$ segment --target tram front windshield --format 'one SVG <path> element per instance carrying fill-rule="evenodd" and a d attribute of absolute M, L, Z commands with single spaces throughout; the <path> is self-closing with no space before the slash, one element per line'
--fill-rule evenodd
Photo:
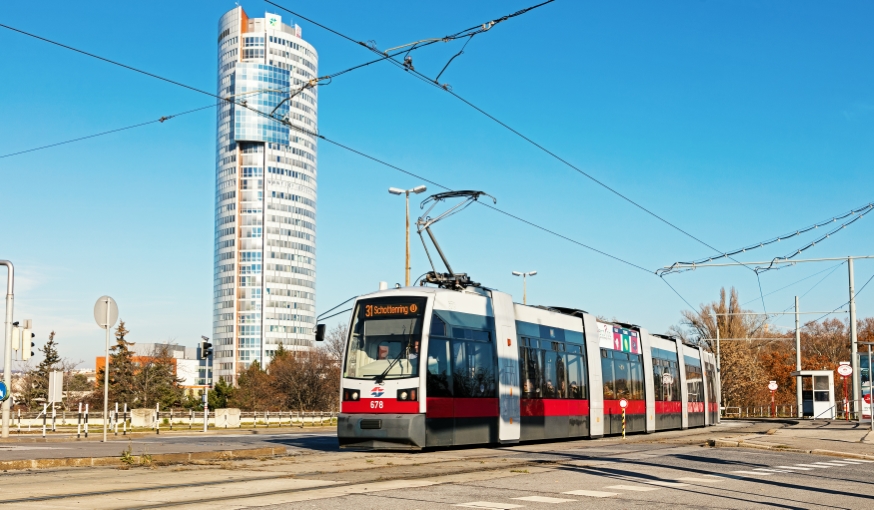
<path fill-rule="evenodd" d="M 421 336 L 426 298 L 380 298 L 359 301 L 356 306 L 346 357 L 344 377 L 356 379 L 396 379 L 418 377 L 419 354 L 421 349 Z"/>

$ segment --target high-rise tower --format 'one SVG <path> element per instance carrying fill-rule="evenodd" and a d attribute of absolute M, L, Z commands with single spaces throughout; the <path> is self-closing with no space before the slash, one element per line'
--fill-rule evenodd
<path fill-rule="evenodd" d="M 305 133 L 317 131 L 317 90 L 307 88 L 288 101 L 289 91 L 296 91 L 317 75 L 317 55 L 315 49 L 301 38 L 300 26 L 283 24 L 280 16 L 267 13 L 264 18 L 249 18 L 240 6 L 221 16 L 218 31 L 218 96 L 233 97 L 234 102 L 221 102 L 217 118 L 216 200 L 213 344 L 215 353 L 214 376 L 235 382 L 237 372 L 257 360 L 264 366 L 281 343 L 287 350 L 311 346 L 315 321 L 316 138 Z M 287 120 L 295 129 L 248 109 L 252 108 Z"/>

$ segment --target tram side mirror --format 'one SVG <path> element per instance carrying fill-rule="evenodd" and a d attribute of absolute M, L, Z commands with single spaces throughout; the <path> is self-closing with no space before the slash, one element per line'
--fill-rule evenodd
<path fill-rule="evenodd" d="M 318 324 L 315 331 L 315 340 L 318 342 L 324 341 L 325 337 L 326 329 L 326 325 L 324 324 Z"/>

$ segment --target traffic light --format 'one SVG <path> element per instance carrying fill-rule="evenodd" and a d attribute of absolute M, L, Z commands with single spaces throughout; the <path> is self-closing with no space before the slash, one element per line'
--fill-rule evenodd
<path fill-rule="evenodd" d="M 30 319 L 24 321 L 24 327 L 21 334 L 21 345 L 22 349 L 21 360 L 27 360 L 34 355 L 33 350 L 35 346 L 33 339 L 36 335 L 31 332 L 32 323 Z"/>
<path fill-rule="evenodd" d="M 212 354 L 212 343 L 208 342 L 209 338 L 205 337 L 202 337 L 202 341 L 200 343 L 200 355 L 201 359 L 208 359 Z"/>

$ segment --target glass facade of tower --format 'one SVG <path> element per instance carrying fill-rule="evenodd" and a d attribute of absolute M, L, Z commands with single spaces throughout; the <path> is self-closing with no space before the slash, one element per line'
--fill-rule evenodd
<path fill-rule="evenodd" d="M 217 121 L 215 259 L 213 344 L 215 353 L 214 376 L 235 382 L 237 373 L 256 360 L 265 365 L 281 343 L 286 349 L 309 348 L 313 339 L 315 296 L 316 138 L 308 134 L 317 130 L 317 92 L 313 89 L 304 90 L 288 101 L 289 91 L 296 91 L 317 75 L 317 55 L 313 47 L 301 39 L 300 27 L 283 24 L 280 16 L 267 13 L 264 18 L 249 18 L 240 6 L 223 15 L 219 23 L 218 52 L 218 96 L 234 99 L 218 106 Z M 256 110 L 289 121 L 290 127 L 252 110 Z"/>

